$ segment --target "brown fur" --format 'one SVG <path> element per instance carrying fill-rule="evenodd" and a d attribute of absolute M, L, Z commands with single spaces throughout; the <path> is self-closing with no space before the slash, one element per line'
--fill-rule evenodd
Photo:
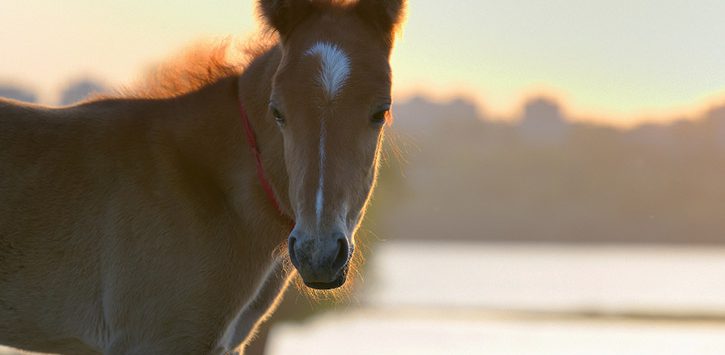
<path fill-rule="evenodd" d="M 313 192 L 289 193 L 310 182 L 298 173 L 316 162 L 317 156 L 299 155 L 308 148 L 290 143 L 290 133 L 299 142 L 315 135 L 312 102 L 294 94 L 282 96 L 298 119 L 283 132 L 275 125 L 268 108 L 270 92 L 295 82 L 312 82 L 310 70 L 291 71 L 287 83 L 274 81 L 281 63 L 303 50 L 305 44 L 332 33 L 350 49 L 355 63 L 368 63 L 364 73 L 354 73 L 349 84 L 352 88 L 334 105 L 336 111 L 348 113 L 330 125 L 331 153 L 331 207 L 343 202 L 351 207 L 350 229 L 356 229 L 374 183 L 381 135 L 368 132 L 369 98 L 389 94 L 389 32 L 381 31 L 377 20 L 349 12 L 354 7 L 316 1 L 311 16 L 298 20 L 282 42 L 258 53 L 248 66 L 227 62 L 228 44 L 182 57 L 181 64 L 157 72 L 152 83 L 123 98 L 106 97 L 65 108 L 46 108 L 0 99 L 0 343 L 33 351 L 75 354 L 220 354 L 240 351 L 254 328 L 272 312 L 294 271 L 283 268 L 289 256 L 282 249 L 289 232 L 289 217 L 312 232 L 306 200 Z M 278 214 L 258 184 L 253 157 L 246 144 L 238 110 L 242 100 L 260 145 L 263 164 L 286 216 Z M 337 207 L 328 209 L 326 220 L 335 218 Z M 263 5 L 281 1 L 262 0 Z M 285 3 L 308 0 L 281 0 Z"/>

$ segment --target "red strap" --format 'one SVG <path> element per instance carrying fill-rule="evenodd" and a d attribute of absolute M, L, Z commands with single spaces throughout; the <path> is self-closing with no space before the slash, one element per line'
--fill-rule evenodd
<path fill-rule="evenodd" d="M 281 208 L 279 203 L 275 195 L 271 185 L 267 179 L 261 159 L 260 151 L 259 151 L 256 139 L 243 103 L 242 104 L 241 99 L 239 103 L 240 107 L 240 112 L 247 140 L 247 143 L 254 156 L 255 160 L 257 177 L 268 198 L 277 211 L 283 216 L 286 216 Z"/>

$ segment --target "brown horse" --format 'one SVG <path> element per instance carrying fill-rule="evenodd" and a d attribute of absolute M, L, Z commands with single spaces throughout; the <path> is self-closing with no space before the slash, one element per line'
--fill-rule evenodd
<path fill-rule="evenodd" d="M 32 351 L 77 354 L 221 354 L 241 352 L 252 331 L 273 309 L 294 272 L 284 267 L 288 258 L 307 286 L 318 289 L 334 289 L 345 283 L 355 243 L 354 236 L 374 184 L 380 146 L 391 103 L 391 74 L 389 59 L 394 33 L 404 7 L 404 0 L 363 0 L 353 3 L 327 0 L 260 0 L 262 17 L 278 34 L 279 42 L 258 56 L 239 74 L 225 76 L 192 92 L 162 99 L 149 97 L 103 98 L 64 108 L 47 108 L 0 100 L 0 343 Z M 276 253 L 286 242 L 289 252 Z"/>

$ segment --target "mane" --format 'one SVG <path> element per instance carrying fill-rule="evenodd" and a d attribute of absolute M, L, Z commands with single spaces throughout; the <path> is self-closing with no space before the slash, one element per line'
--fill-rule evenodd
<path fill-rule="evenodd" d="M 241 74 L 245 69 L 255 58 L 274 47 L 278 42 L 278 37 L 270 31 L 264 31 L 243 42 L 229 37 L 214 41 L 200 41 L 189 46 L 178 54 L 173 56 L 148 70 L 137 83 L 118 91 L 120 97 L 150 99 L 159 99 L 177 97 L 197 90 L 227 77 Z"/>

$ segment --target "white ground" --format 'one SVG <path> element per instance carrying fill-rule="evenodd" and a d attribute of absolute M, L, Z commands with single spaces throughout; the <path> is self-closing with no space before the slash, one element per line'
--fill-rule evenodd
<path fill-rule="evenodd" d="M 270 337 L 271 355 L 300 353 L 312 349 L 314 354 L 557 354 L 637 354 L 725 354 L 725 318 L 717 318 L 725 315 L 725 248 L 709 248 L 608 246 L 560 246 L 453 244 L 387 243 L 370 259 L 372 267 L 358 305 L 347 312 L 328 313 L 305 324 L 289 324 L 276 327 Z M 585 317 L 581 312 L 621 316 L 617 317 Z M 679 318 L 692 314 L 701 320 Z M 631 319 L 620 315 L 636 315 Z"/>
<path fill-rule="evenodd" d="M 361 310 L 341 315 L 330 314 L 307 324 L 278 326 L 272 335 L 269 354 L 277 355 L 296 354 L 337 355 L 342 354 L 351 355 L 388 354 L 393 355 L 502 354 L 601 355 L 656 355 L 675 354 L 720 355 L 725 354 L 725 325 L 611 321 L 503 318 L 494 315 L 474 320 L 464 320 L 448 317 L 430 317 Z"/>

